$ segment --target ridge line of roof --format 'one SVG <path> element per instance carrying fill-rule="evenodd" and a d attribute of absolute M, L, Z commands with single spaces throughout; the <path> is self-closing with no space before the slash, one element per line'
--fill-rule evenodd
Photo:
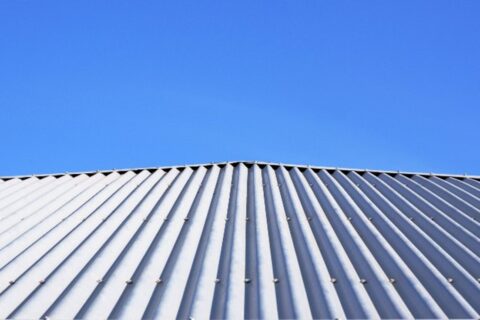
<path fill-rule="evenodd" d="M 100 173 L 123 172 L 130 171 L 167 169 L 195 167 L 232 164 L 233 165 L 242 163 L 251 165 L 255 164 L 259 165 L 282 166 L 287 167 L 310 168 L 314 169 L 335 170 L 343 171 L 366 172 L 376 173 L 399 174 L 426 176 L 447 177 L 477 179 L 480 179 L 480 175 L 456 174 L 425 172 L 423 172 L 392 170 L 362 169 L 358 168 L 334 167 L 313 165 L 295 164 L 271 162 L 244 160 L 239 161 L 233 161 L 215 162 L 195 164 L 172 165 L 153 167 L 146 167 L 126 168 L 118 169 L 116 168 L 104 170 L 98 170 L 84 171 L 51 173 L 39 174 L 26 174 L 22 175 L 0 176 L 0 180 L 21 179 L 32 177 L 39 177 L 58 176 L 70 174 L 70 175 L 91 174 Z"/>

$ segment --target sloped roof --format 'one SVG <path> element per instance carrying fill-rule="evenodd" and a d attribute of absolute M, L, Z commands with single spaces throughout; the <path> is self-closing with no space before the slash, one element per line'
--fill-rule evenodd
<path fill-rule="evenodd" d="M 249 162 L 232 162 L 203 165 L 0 178 L 0 318 L 37 318 L 43 316 L 54 318 L 277 318 L 479 318 L 480 311 L 480 179 L 476 177 L 328 168 Z"/>

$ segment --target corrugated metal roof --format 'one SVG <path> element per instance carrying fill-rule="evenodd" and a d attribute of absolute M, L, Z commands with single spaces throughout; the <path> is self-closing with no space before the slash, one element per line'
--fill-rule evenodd
<path fill-rule="evenodd" d="M 455 176 L 327 168 L 246 162 L 83 173 L 0 178 L 0 318 L 159 318 L 451 318 L 479 318 L 480 312 L 480 178 L 469 176 Z"/>

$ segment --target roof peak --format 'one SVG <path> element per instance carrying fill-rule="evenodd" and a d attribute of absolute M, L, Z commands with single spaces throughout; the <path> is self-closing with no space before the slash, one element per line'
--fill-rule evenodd
<path fill-rule="evenodd" d="M 450 177 L 480 179 L 480 176 L 464 174 L 451 174 L 427 172 L 413 172 L 398 170 L 385 170 L 365 169 L 341 167 L 319 166 L 315 165 L 295 164 L 278 162 L 274 162 L 250 160 L 237 160 L 233 161 L 226 161 L 192 164 L 171 165 L 154 167 L 146 167 L 126 168 L 120 169 L 116 168 L 104 170 L 84 171 L 73 172 L 53 173 L 22 175 L 4 176 L 0 176 L 0 179 L 5 180 L 17 178 L 18 179 L 25 179 L 31 177 L 61 176 L 66 174 L 75 175 L 85 174 L 90 175 L 97 173 L 125 172 L 130 171 L 152 170 L 165 169 L 170 170 L 170 169 L 191 167 L 192 168 L 216 165 L 234 165 L 242 164 L 247 165 L 280 166 L 288 168 L 293 168 L 293 167 L 306 169 L 334 171 L 337 170 L 341 171 L 370 172 L 376 174 L 384 173 L 389 174 L 395 174 L 414 175 L 427 176 Z"/>

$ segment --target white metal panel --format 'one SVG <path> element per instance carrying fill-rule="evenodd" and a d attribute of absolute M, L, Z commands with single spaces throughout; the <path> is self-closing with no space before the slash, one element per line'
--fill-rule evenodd
<path fill-rule="evenodd" d="M 232 182 L 233 168 L 231 165 L 225 165 L 223 177 L 219 182 L 221 184 L 219 190 L 218 201 L 210 211 L 213 216 L 212 226 L 210 230 L 206 230 L 208 234 L 206 234 L 207 242 L 200 272 L 197 288 L 193 294 L 194 298 L 189 301 L 191 304 L 191 312 L 188 316 L 200 319 L 209 319 L 212 306 L 212 302 L 214 298 L 215 288 L 224 285 L 226 279 L 217 278 L 217 271 L 220 259 L 223 236 L 228 217 L 228 204 L 230 200 L 230 190 Z"/>
<path fill-rule="evenodd" d="M 0 318 L 153 318 L 398 318 L 479 318 L 480 312 L 480 177 L 470 177 L 326 168 L 247 162 L 203 165 L 5 178 L 0 179 Z"/>

